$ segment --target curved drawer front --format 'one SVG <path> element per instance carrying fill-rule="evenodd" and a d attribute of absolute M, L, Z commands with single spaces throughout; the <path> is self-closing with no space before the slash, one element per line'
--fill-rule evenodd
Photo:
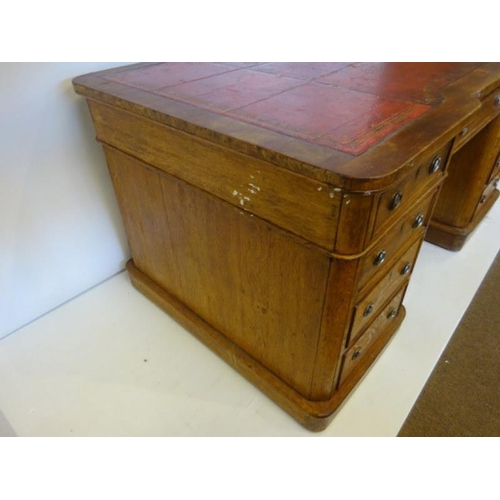
<path fill-rule="evenodd" d="M 371 291 L 358 301 L 354 309 L 353 320 L 350 332 L 346 344 L 348 345 L 355 341 L 360 331 L 373 320 L 390 297 L 394 290 L 400 287 L 402 283 L 408 279 L 413 269 L 421 243 L 421 238 L 402 255 Z"/>
<path fill-rule="evenodd" d="M 339 383 L 342 384 L 348 376 L 370 350 L 372 345 L 382 332 L 386 330 L 399 313 L 400 308 L 406 288 L 406 284 L 392 299 L 372 323 L 352 346 L 344 353 Z"/>
<path fill-rule="evenodd" d="M 404 211 L 413 204 L 415 200 L 434 184 L 438 184 L 442 180 L 450 149 L 451 149 L 451 142 L 447 144 L 423 160 L 410 175 L 397 184 L 380 195 L 373 233 L 373 237 L 380 235 L 388 225 L 392 224 L 400 215 Z"/>
<path fill-rule="evenodd" d="M 394 229 L 388 232 L 387 236 L 381 239 L 366 256 L 363 257 L 360 265 L 361 269 L 361 273 L 358 285 L 358 289 L 363 288 L 373 276 L 388 269 L 394 261 L 399 249 L 411 238 L 420 231 L 421 234 L 429 221 L 431 210 L 434 198 L 437 194 L 437 189 L 430 193 L 418 203 L 411 207 Z"/>

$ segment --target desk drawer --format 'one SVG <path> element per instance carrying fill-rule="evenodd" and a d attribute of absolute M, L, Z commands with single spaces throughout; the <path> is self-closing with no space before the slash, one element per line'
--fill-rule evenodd
<path fill-rule="evenodd" d="M 487 202 L 492 195 L 499 186 L 500 182 L 500 176 L 497 176 L 487 185 L 483 191 L 474 214 L 473 219 L 476 215 Z"/>
<path fill-rule="evenodd" d="M 348 349 L 343 358 L 340 379 L 340 384 L 342 384 L 354 368 L 364 357 L 367 352 L 369 352 L 371 346 L 374 342 L 385 329 L 389 327 L 390 323 L 396 318 L 399 312 L 406 288 L 406 284 L 392 299 L 379 315 L 352 346 Z"/>
<path fill-rule="evenodd" d="M 411 237 L 417 232 L 422 230 L 428 224 L 435 197 L 437 194 L 437 189 L 431 192 L 405 214 L 400 222 L 388 231 L 388 234 L 377 244 L 372 249 L 366 256 L 362 258 L 361 267 L 361 274 L 358 287 L 360 289 L 373 277 L 380 271 L 387 268 L 393 260 L 398 251 L 406 242 Z"/>
<path fill-rule="evenodd" d="M 375 318 L 396 288 L 399 288 L 410 276 L 420 248 L 421 240 L 419 239 L 401 256 L 388 272 L 377 284 L 374 288 L 358 301 L 354 309 L 352 325 L 346 343 L 347 346 L 357 339 L 359 332 Z"/>
<path fill-rule="evenodd" d="M 413 172 L 413 173 L 388 190 L 382 193 L 379 200 L 373 235 L 375 236 L 379 234 L 403 212 L 434 183 L 437 184 L 442 179 L 447 161 L 449 152 L 452 144 L 448 143 L 433 154 L 421 162 Z"/>
<path fill-rule="evenodd" d="M 490 121 L 497 115 L 500 113 L 500 102 L 497 100 L 500 99 L 500 89 L 497 89 L 483 101 L 481 108 L 465 121 L 461 130 L 455 140 L 453 147 L 454 152 L 456 151 L 466 143 Z"/>

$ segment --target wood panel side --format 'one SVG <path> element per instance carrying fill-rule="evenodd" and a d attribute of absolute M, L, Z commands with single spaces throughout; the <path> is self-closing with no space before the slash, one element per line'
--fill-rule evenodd
<path fill-rule="evenodd" d="M 379 197 L 369 192 L 364 194 L 352 193 L 338 193 L 342 200 L 339 221 L 338 230 L 336 238 L 335 253 L 342 255 L 350 255 L 360 253 L 364 250 L 367 237 L 372 228 L 376 211 L 374 208 L 374 201 Z"/>
<path fill-rule="evenodd" d="M 101 103 L 88 101 L 99 141 L 115 147 L 236 206 L 241 210 L 254 214 L 327 249 L 332 251 L 339 212 L 340 198 L 333 196 L 329 185 L 285 170 L 265 161 L 240 153 L 153 121 Z"/>
<path fill-rule="evenodd" d="M 113 149 L 105 148 L 109 166 L 131 239 L 132 256 L 136 267 L 290 386 L 307 398 L 310 389 L 328 274 L 329 258 L 316 250 L 298 243 L 294 238 L 263 221 L 188 184 Z"/>

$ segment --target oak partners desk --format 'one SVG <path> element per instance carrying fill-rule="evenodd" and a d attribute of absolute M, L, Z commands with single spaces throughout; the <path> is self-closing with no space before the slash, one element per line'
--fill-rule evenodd
<path fill-rule="evenodd" d="M 500 107 L 500 64 L 464 63 L 379 64 L 375 63 L 169 63 L 134 65 L 78 77 L 74 81 L 75 91 L 87 98 L 98 140 L 102 143 L 123 218 L 132 256 L 127 268 L 134 285 L 310 430 L 323 430 L 402 322 L 406 312 L 402 303 L 426 230 L 432 242 L 458 249 L 498 196 Z"/>

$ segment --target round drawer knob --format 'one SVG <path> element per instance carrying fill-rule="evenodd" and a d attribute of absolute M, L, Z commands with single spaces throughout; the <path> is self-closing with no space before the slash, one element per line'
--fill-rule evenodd
<path fill-rule="evenodd" d="M 401 275 L 407 275 L 411 270 L 411 264 L 407 262 L 403 267 L 401 270 Z"/>
<path fill-rule="evenodd" d="M 487 196 L 486 195 L 482 195 L 480 199 L 480 202 L 481 204 L 485 202 L 487 198 Z"/>
<path fill-rule="evenodd" d="M 412 226 L 414 228 L 418 228 L 422 226 L 425 218 L 423 214 L 419 214 L 415 219 Z"/>
<path fill-rule="evenodd" d="M 393 309 L 391 309 L 387 316 L 388 319 L 392 319 L 396 317 L 397 313 L 397 311 L 394 307 Z"/>
<path fill-rule="evenodd" d="M 500 179 L 496 179 L 493 184 L 493 187 L 496 188 L 499 186 L 500 180 Z"/>
<path fill-rule="evenodd" d="M 500 106 L 500 94 L 498 95 L 497 95 L 494 102 L 496 106 Z"/>
<path fill-rule="evenodd" d="M 373 264 L 376 266 L 381 265 L 386 259 L 387 254 L 385 250 L 383 250 L 379 252 L 375 258 Z"/>
<path fill-rule="evenodd" d="M 400 192 L 396 192 L 393 197 L 390 204 L 390 210 L 393 210 L 397 208 L 400 204 L 402 200 L 403 196 L 404 195 Z"/>
<path fill-rule="evenodd" d="M 460 134 L 462 137 L 466 135 L 467 134 L 469 129 L 468 128 L 467 126 L 465 127 L 461 130 Z"/>
<path fill-rule="evenodd" d="M 366 317 L 370 315 L 373 311 L 374 310 L 374 306 L 373 303 L 370 303 L 366 308 L 363 314 L 364 317 Z"/>
<path fill-rule="evenodd" d="M 432 160 L 429 170 L 429 171 L 431 174 L 436 172 L 440 169 L 441 165 L 442 159 L 439 155 Z"/>
<path fill-rule="evenodd" d="M 361 347 L 358 347 L 355 351 L 352 356 L 352 360 L 354 360 L 358 358 L 360 356 L 362 349 Z"/>

